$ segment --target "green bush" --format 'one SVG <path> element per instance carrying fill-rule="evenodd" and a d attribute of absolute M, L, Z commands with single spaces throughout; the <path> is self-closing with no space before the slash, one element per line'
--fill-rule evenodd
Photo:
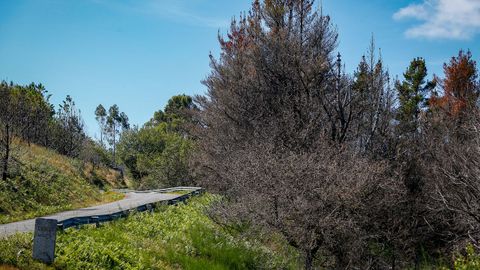
<path fill-rule="evenodd" d="M 146 126 L 138 130 L 130 130 L 123 135 L 118 145 L 118 155 L 127 168 L 139 187 L 143 189 L 147 189 L 185 185 L 189 184 L 188 156 L 192 150 L 193 144 L 192 140 L 186 138 L 181 134 L 171 131 L 171 125 L 165 123 L 161 123 L 155 126 Z"/>
<path fill-rule="evenodd" d="M 475 252 L 475 247 L 474 249 L 473 245 L 469 244 L 466 248 L 466 255 L 457 257 L 454 264 L 456 270 L 475 270 L 480 269 L 480 255 Z"/>

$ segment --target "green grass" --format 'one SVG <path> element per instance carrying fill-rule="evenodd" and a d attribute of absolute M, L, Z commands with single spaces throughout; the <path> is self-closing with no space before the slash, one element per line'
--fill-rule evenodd
<path fill-rule="evenodd" d="M 121 182 L 119 174 L 104 167 L 94 169 L 91 164 L 86 164 L 81 161 L 63 156 L 45 148 L 34 145 L 29 146 L 25 144 L 16 142 L 13 154 L 16 161 L 11 163 L 11 167 L 9 171 L 10 176 L 6 182 L 0 180 L 0 224 L 12 222 L 45 215 L 67 210 L 109 202 L 123 198 L 123 195 L 111 192 L 100 192 L 100 188 L 117 187 Z"/>
<path fill-rule="evenodd" d="M 71 229 L 58 234 L 56 260 L 53 269 L 235 269 L 297 269 L 297 254 L 286 248 L 281 252 L 271 247 L 285 247 L 286 245 L 275 237 L 243 237 L 237 233 L 233 235 L 223 230 L 204 213 L 211 203 L 220 198 L 217 196 L 206 194 L 201 196 L 190 199 L 187 205 L 183 204 L 166 207 L 154 213 L 141 213 L 131 216 L 127 219 L 107 224 L 99 228 L 86 226 L 79 230 Z M 48 269 L 46 266 L 33 262 L 31 258 L 31 234 L 21 234 L 0 242 L 0 263 L 15 266 L 21 269 Z M 260 239 L 269 239 L 264 241 Z"/>
<path fill-rule="evenodd" d="M 166 193 L 166 194 L 179 195 L 184 195 L 189 193 L 192 191 L 182 190 L 177 190 L 179 191 L 174 191 Z"/>

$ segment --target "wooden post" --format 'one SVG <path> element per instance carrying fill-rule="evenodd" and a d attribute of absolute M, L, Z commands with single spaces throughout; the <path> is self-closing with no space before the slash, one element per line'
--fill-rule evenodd
<path fill-rule="evenodd" d="M 35 222 L 34 240 L 33 247 L 33 258 L 42 262 L 46 264 L 50 264 L 54 263 L 55 253 L 56 233 L 58 220 L 52 219 L 48 219 L 38 218 Z"/>

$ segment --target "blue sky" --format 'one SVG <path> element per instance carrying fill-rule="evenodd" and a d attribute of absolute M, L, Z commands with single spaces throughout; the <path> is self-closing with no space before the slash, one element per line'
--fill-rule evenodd
<path fill-rule="evenodd" d="M 83 114 L 90 135 L 95 135 L 97 128 L 93 112 L 99 103 L 109 106 L 115 103 L 129 116 L 133 124 L 142 124 L 149 119 L 155 110 L 161 109 L 172 95 L 183 93 L 190 94 L 202 94 L 206 88 L 199 82 L 209 74 L 209 51 L 218 56 L 217 32 L 225 33 L 231 19 L 250 7 L 251 0 L 224 1 L 220 0 L 0 0 L 0 78 L 18 83 L 42 82 L 53 95 L 52 102 L 57 105 L 68 93 L 72 96 Z M 347 71 L 352 72 L 367 49 L 372 33 L 393 76 L 402 74 L 411 59 L 418 56 L 425 57 L 431 73 L 441 74 L 442 64 L 462 48 L 471 50 L 477 60 L 480 56 L 480 0 L 323 0 L 323 12 L 332 16 L 333 23 L 337 25 L 340 36 L 340 50 L 346 63 Z"/>

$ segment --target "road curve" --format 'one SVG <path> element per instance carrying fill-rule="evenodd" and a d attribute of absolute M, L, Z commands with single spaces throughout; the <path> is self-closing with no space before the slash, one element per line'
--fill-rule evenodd
<path fill-rule="evenodd" d="M 69 211 L 68 211 L 46 216 L 43 218 L 57 219 L 58 221 L 62 221 L 71 218 L 85 216 L 106 215 L 129 209 L 132 209 L 142 205 L 163 201 L 170 200 L 180 196 L 179 194 L 173 194 L 154 192 L 128 192 L 123 200 L 106 204 Z M 30 219 L 28 220 L 0 225 L 0 238 L 12 235 L 16 233 L 29 232 L 34 232 L 35 219 Z"/>

